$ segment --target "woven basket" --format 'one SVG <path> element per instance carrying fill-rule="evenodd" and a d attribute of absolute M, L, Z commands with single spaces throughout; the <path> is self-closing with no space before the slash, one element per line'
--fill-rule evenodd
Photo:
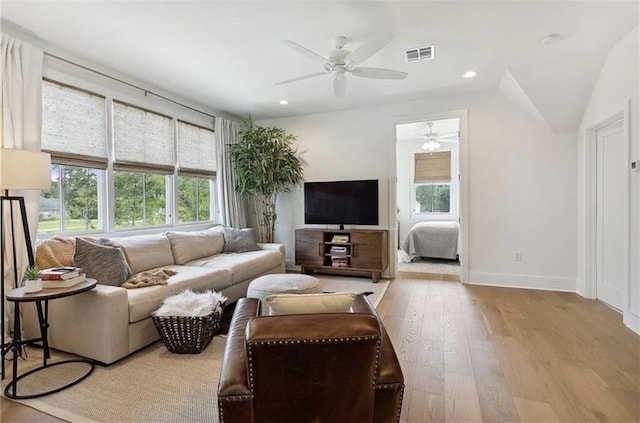
<path fill-rule="evenodd" d="M 215 311 L 207 316 L 196 317 L 178 316 L 152 316 L 152 319 L 157 329 L 164 344 L 170 352 L 182 354 L 197 354 L 204 350 L 211 341 L 216 331 L 219 329 L 221 316 L 219 312 Z"/>

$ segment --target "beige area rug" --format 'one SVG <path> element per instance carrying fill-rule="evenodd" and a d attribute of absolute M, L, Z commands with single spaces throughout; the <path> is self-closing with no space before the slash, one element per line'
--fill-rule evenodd
<path fill-rule="evenodd" d="M 118 362 L 107 367 L 96 366 L 92 374 L 80 383 L 60 392 L 36 399 L 16 401 L 40 411 L 70 422 L 218 422 L 217 401 L 217 386 L 226 336 L 218 335 L 201 354 L 174 354 L 167 351 L 162 342 L 157 342 Z M 63 383 L 86 371 L 85 364 L 74 364 L 49 368 L 23 379 L 19 385 L 19 393 L 41 392 Z M 325 291 L 344 292 L 375 292 L 367 298 L 374 305 L 378 305 L 390 283 L 383 280 L 375 284 L 368 279 L 321 275 L 320 279 Z M 18 363 L 20 373 L 41 364 L 41 349 L 28 348 L 29 358 Z M 53 350 L 53 363 L 70 356 Z M 2 393 L 10 376 L 3 381 Z"/>

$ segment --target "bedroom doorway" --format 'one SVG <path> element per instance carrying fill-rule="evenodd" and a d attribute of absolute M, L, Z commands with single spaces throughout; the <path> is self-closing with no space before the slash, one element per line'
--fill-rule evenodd
<path fill-rule="evenodd" d="M 460 264 L 461 240 L 460 219 L 461 215 L 460 156 L 461 116 L 440 116 L 396 124 L 396 161 L 397 235 L 397 271 L 408 273 L 418 273 L 424 278 L 460 281 L 461 268 Z"/>

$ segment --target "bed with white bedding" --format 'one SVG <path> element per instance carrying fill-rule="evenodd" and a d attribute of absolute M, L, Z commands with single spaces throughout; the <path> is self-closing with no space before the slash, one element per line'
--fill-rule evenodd
<path fill-rule="evenodd" d="M 427 257 L 449 259 L 457 259 L 458 237 L 459 226 L 458 222 L 419 222 L 412 227 L 402 245 L 402 249 L 411 257 Z"/>

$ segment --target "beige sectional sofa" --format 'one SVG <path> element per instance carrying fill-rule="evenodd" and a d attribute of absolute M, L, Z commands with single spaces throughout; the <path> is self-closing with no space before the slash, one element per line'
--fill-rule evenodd
<path fill-rule="evenodd" d="M 230 303 L 246 295 L 249 282 L 264 274 L 285 272 L 285 259 L 284 246 L 279 244 L 258 244 L 259 250 L 237 253 L 223 253 L 224 233 L 213 228 L 204 231 L 182 232 L 169 232 L 162 234 L 111 238 L 122 246 L 133 274 L 159 268 L 170 269 L 178 273 L 168 279 L 168 284 L 132 289 L 100 284 L 91 291 L 70 297 L 54 300 L 49 303 L 49 343 L 51 347 L 108 364 L 120 359 L 159 339 L 158 333 L 151 318 L 151 313 L 160 307 L 164 299 L 187 288 L 197 291 L 212 289 L 225 295 Z M 29 337 L 40 335 L 34 308 L 24 307 L 25 329 Z"/>

